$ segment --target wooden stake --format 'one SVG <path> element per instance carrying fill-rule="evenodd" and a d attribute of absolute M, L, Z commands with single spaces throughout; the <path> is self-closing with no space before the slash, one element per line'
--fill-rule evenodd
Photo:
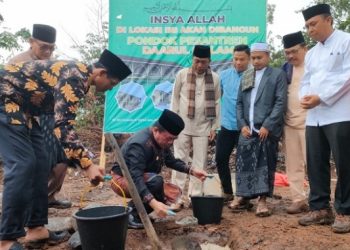
<path fill-rule="evenodd" d="M 138 192 L 129 171 L 122 154 L 119 146 L 116 140 L 112 134 L 106 134 L 105 136 L 108 141 L 112 147 L 116 154 L 116 157 L 123 174 L 123 176 L 127 179 L 128 183 L 129 192 L 139 214 L 145 228 L 147 234 L 150 239 L 153 249 L 158 250 L 162 249 L 162 246 L 160 242 L 153 226 L 146 211 Z"/>
<path fill-rule="evenodd" d="M 105 135 L 103 134 L 102 133 L 101 149 L 100 153 L 100 157 L 99 166 L 103 168 L 104 169 L 105 169 L 106 163 L 105 145 Z"/>
<path fill-rule="evenodd" d="M 103 132 L 102 134 L 101 149 L 100 153 L 100 157 L 99 166 L 103 168 L 104 170 L 106 166 L 106 162 L 105 145 L 105 136 Z M 99 184 L 99 188 L 102 188 L 103 186 L 103 182 L 100 182 Z"/>

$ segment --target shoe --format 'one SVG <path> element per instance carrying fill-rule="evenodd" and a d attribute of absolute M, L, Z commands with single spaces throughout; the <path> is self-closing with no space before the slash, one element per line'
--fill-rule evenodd
<path fill-rule="evenodd" d="M 24 250 L 23 246 L 19 243 L 16 241 L 11 245 L 12 246 L 8 249 L 11 250 Z"/>
<path fill-rule="evenodd" d="M 316 225 L 316 224 L 323 225 L 328 225 L 333 223 L 334 221 L 334 215 L 331 209 L 329 207 L 328 209 L 316 210 L 310 211 L 305 215 L 299 219 L 298 223 L 303 226 Z"/>
<path fill-rule="evenodd" d="M 70 201 L 66 200 L 53 200 L 48 202 L 48 206 L 49 208 L 64 209 L 70 208 L 72 205 L 72 203 Z"/>
<path fill-rule="evenodd" d="M 332 231 L 335 233 L 349 233 L 350 231 L 350 217 L 349 215 L 337 214 L 335 218 L 335 220 L 331 227 L 332 227 Z"/>
<path fill-rule="evenodd" d="M 290 206 L 286 208 L 286 212 L 289 214 L 296 214 L 308 211 L 308 207 L 307 203 L 303 200 L 301 201 L 293 202 Z"/>
<path fill-rule="evenodd" d="M 251 201 L 249 199 L 245 199 L 245 198 L 238 197 L 238 198 L 233 200 L 228 206 L 231 210 L 231 211 L 235 213 L 239 213 L 244 211 L 249 210 L 253 207 L 253 204 L 249 202 Z"/>
<path fill-rule="evenodd" d="M 184 208 L 184 204 L 182 203 L 174 203 L 170 205 L 170 209 L 175 212 L 179 212 L 180 211 Z"/>
<path fill-rule="evenodd" d="M 128 228 L 131 229 L 143 229 L 144 227 L 140 218 L 138 215 L 135 215 L 129 214 L 128 223 Z"/>
<path fill-rule="evenodd" d="M 36 240 L 30 241 L 24 243 L 26 248 L 29 249 L 43 249 L 44 245 L 47 244 L 51 246 L 53 246 L 61 243 L 68 240 L 70 236 L 70 235 L 67 231 L 55 232 L 48 230 L 49 234 L 49 237 L 45 239 Z"/>
<path fill-rule="evenodd" d="M 234 199 L 234 195 L 232 194 L 227 193 L 223 193 L 224 203 L 227 203 L 233 200 Z"/>

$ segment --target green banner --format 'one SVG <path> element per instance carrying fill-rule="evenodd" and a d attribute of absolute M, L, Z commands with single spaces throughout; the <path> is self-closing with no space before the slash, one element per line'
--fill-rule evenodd
<path fill-rule="evenodd" d="M 114 133 L 132 133 L 150 125 L 157 119 L 164 108 L 169 108 L 172 90 L 172 84 L 176 74 L 181 68 L 191 66 L 192 52 L 194 45 L 201 44 L 210 45 L 212 50 L 211 67 L 217 73 L 231 66 L 233 47 L 238 44 L 251 44 L 255 42 L 266 40 L 266 0 L 193 0 L 189 1 L 181 0 L 150 0 L 146 1 L 140 0 L 110 0 L 109 41 L 109 49 L 116 53 L 128 64 L 132 71 L 132 75 L 106 94 L 104 131 Z"/>

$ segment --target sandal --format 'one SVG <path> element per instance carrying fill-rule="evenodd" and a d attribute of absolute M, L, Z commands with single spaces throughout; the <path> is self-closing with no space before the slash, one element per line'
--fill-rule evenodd
<path fill-rule="evenodd" d="M 23 246 L 18 242 L 17 241 L 13 243 L 9 249 L 10 250 L 24 250 Z"/>
<path fill-rule="evenodd" d="M 271 215 L 271 212 L 267 206 L 267 204 L 265 203 L 261 203 L 259 202 L 256 209 L 256 216 L 261 217 L 267 217 Z"/>
<path fill-rule="evenodd" d="M 233 211 L 231 212 L 237 213 L 242 212 L 246 210 L 250 210 L 253 206 L 253 204 L 247 199 L 242 198 L 234 200 L 227 206 Z"/>
<path fill-rule="evenodd" d="M 67 231 L 55 232 L 48 230 L 49 234 L 49 237 L 44 239 L 34 240 L 26 242 L 25 243 L 25 247 L 29 249 L 43 249 L 43 247 L 46 243 L 47 244 L 51 246 L 56 245 L 68 240 L 70 236 L 70 235 Z"/>

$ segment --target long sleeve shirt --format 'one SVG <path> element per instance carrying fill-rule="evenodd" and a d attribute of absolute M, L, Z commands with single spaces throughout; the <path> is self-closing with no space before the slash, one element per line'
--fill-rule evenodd
<path fill-rule="evenodd" d="M 221 104 L 221 126 L 229 130 L 238 130 L 237 125 L 236 106 L 238 91 L 240 84 L 241 77 L 241 73 L 238 73 L 234 67 L 232 67 L 226 70 L 225 70 L 220 73 L 220 85 L 222 93 Z"/>
<path fill-rule="evenodd" d="M 68 159 L 83 168 L 89 167 L 92 163 L 91 159 L 93 154 L 87 150 L 79 140 L 74 128 L 76 113 L 79 102 L 85 95 L 89 88 L 88 79 L 92 71 L 91 67 L 81 63 L 62 61 L 37 60 L 29 62 L 5 65 L 4 69 L 0 71 L 0 107 L 2 106 L 6 115 L 7 115 L 9 124 L 14 125 L 22 125 L 31 126 L 31 122 L 33 117 L 43 114 L 55 113 L 55 133 L 60 141 Z"/>
<path fill-rule="evenodd" d="M 163 165 L 181 172 L 188 173 L 190 169 L 186 163 L 179 159 L 175 159 L 170 149 L 170 148 L 163 149 L 159 147 L 153 136 L 152 132 L 149 127 L 138 132 L 128 139 L 126 143 L 124 143 L 121 149 L 124 159 L 138 192 L 145 203 L 150 202 L 154 197 L 148 189 L 144 180 L 144 173 L 160 173 Z M 119 165 L 112 168 L 115 173 L 122 176 L 122 172 Z"/>
<path fill-rule="evenodd" d="M 307 54 L 305 60 L 305 72 L 301 84 L 299 92 L 299 99 L 306 95 L 319 95 L 321 103 L 317 106 L 307 111 L 306 126 L 319 126 L 345 121 L 350 121 L 350 110 L 349 106 L 350 102 L 350 34 L 336 29 L 324 43 L 318 42 Z"/>
<path fill-rule="evenodd" d="M 299 100 L 298 95 L 300 84 L 300 82 L 304 73 L 304 64 L 301 65 L 297 67 L 293 65 L 293 71 L 290 84 L 288 86 L 287 106 L 287 110 L 285 116 L 285 124 L 290 127 L 296 129 L 305 129 L 305 122 L 307 110 L 302 108 L 300 105 L 300 101 Z"/>
<path fill-rule="evenodd" d="M 215 101 L 216 118 L 212 120 L 206 118 L 205 113 L 205 85 L 204 74 L 200 75 L 196 74 L 195 105 L 195 114 L 193 119 L 191 119 L 187 116 L 189 103 L 188 94 L 187 74 L 189 69 L 185 67 L 185 69 L 180 70 L 176 76 L 172 96 L 171 106 L 171 110 L 178 114 L 184 120 L 185 126 L 184 130 L 182 132 L 183 134 L 195 136 L 208 136 L 211 130 L 217 130 L 220 125 L 220 97 L 221 93 L 220 88 L 219 79 L 218 75 L 214 72 L 212 72 L 213 80 L 214 81 Z"/>

